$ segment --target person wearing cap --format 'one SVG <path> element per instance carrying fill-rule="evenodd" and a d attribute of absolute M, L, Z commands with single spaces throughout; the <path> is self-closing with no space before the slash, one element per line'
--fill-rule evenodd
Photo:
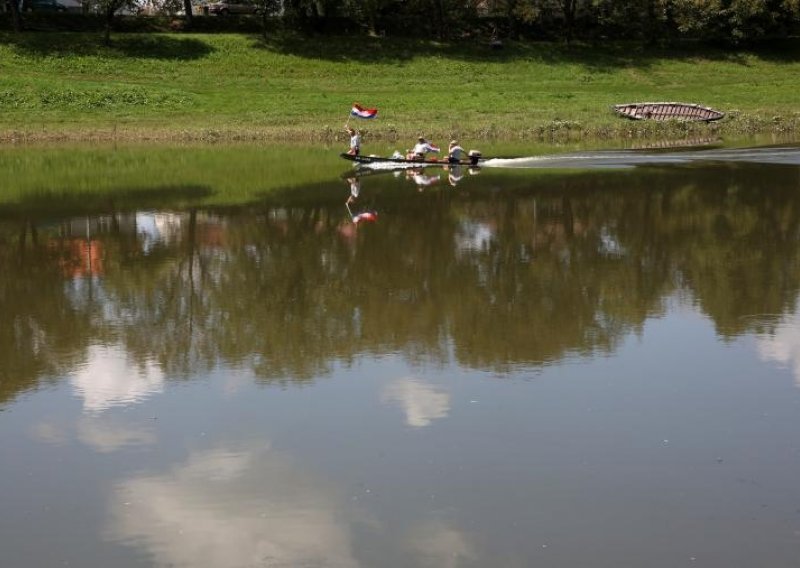
<path fill-rule="evenodd" d="M 345 129 L 350 137 L 350 146 L 347 154 L 355 156 L 358 156 L 360 152 L 361 135 L 358 131 L 349 125 L 345 125 Z"/>
<path fill-rule="evenodd" d="M 428 142 L 423 136 L 419 136 L 415 145 L 412 150 L 408 151 L 407 152 L 406 158 L 410 160 L 424 160 L 428 152 L 437 152 L 440 150 Z"/>
<path fill-rule="evenodd" d="M 450 143 L 448 149 L 448 162 L 452 164 L 456 164 L 461 163 L 461 161 L 464 157 L 466 153 L 463 148 L 459 145 L 458 141 L 454 139 Z"/>

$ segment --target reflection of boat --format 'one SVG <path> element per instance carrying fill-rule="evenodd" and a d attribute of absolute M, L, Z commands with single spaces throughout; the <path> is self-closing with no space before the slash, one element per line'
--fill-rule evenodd
<path fill-rule="evenodd" d="M 438 159 L 434 158 L 421 160 L 417 159 L 409 159 L 402 157 L 388 157 L 353 155 L 341 152 L 340 156 L 345 159 L 364 166 L 379 165 L 386 167 L 395 167 L 400 168 L 415 167 L 421 165 L 436 165 L 440 166 L 461 165 L 477 166 L 488 159 L 482 157 L 481 152 L 472 151 L 469 154 L 469 159 L 454 163 L 449 162 L 446 158 L 442 159 Z"/>
<path fill-rule="evenodd" d="M 673 102 L 647 102 L 641 103 L 618 104 L 613 107 L 615 112 L 624 117 L 639 120 L 651 120 L 660 121 L 671 120 L 711 122 L 723 118 L 725 113 L 696 104 Z"/>
<path fill-rule="evenodd" d="M 388 167 L 376 169 L 370 168 L 359 168 L 346 171 L 340 175 L 341 179 L 346 180 L 357 179 L 379 175 L 393 174 L 395 177 L 402 176 L 405 171 L 405 179 L 410 179 L 415 181 L 415 183 L 421 180 L 427 167 L 440 166 L 447 172 L 448 183 L 453 186 L 459 183 L 467 172 L 471 176 L 476 175 L 481 172 L 481 166 L 468 167 L 458 164 L 450 164 L 441 162 L 436 164 L 417 164 L 416 166 L 408 164 L 401 168 L 394 168 Z M 432 185 L 429 183 L 417 183 L 417 185 Z M 437 180 L 439 176 L 434 176 Z"/>
<path fill-rule="evenodd" d="M 420 168 L 416 169 L 410 169 L 405 172 L 406 178 L 414 182 L 420 190 L 426 187 L 430 186 L 439 182 L 440 178 L 439 171 L 435 175 L 427 174 L 425 168 Z"/>
<path fill-rule="evenodd" d="M 346 171 L 340 174 L 340 178 L 344 180 L 348 180 L 351 178 L 361 178 L 369 176 L 379 175 L 384 174 L 391 174 L 395 172 L 390 169 L 377 169 L 357 168 Z"/>

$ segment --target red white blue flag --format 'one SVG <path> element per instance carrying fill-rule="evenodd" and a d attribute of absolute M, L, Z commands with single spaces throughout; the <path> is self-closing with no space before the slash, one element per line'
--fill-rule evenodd
<path fill-rule="evenodd" d="M 378 111 L 376 108 L 367 108 L 363 107 L 357 103 L 354 103 L 351 110 L 351 116 L 366 119 L 376 118 Z"/>

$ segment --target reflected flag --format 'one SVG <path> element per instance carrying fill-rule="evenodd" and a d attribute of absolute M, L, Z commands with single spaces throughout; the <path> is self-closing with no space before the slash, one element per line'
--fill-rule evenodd
<path fill-rule="evenodd" d="M 353 216 L 352 219 L 353 223 L 357 224 L 361 222 L 376 222 L 378 217 L 377 212 L 373 211 L 366 211 Z"/>

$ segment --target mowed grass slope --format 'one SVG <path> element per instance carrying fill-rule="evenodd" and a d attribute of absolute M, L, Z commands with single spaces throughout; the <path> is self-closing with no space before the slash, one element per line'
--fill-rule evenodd
<path fill-rule="evenodd" d="M 795 131 L 800 123 L 800 99 L 796 96 L 800 68 L 800 42 L 789 42 L 761 52 L 729 51 L 699 45 L 652 49 L 636 44 L 567 45 L 536 43 L 509 43 L 500 51 L 481 44 L 444 44 L 427 41 L 373 38 L 279 36 L 267 41 L 256 35 L 116 34 L 108 47 L 96 33 L 28 33 L 19 35 L 3 32 L 0 36 L 0 139 L 90 138 L 99 135 L 125 138 L 318 140 L 338 138 L 353 101 L 380 108 L 379 119 L 359 122 L 375 140 L 426 134 L 522 139 L 557 135 L 611 137 L 674 130 L 691 133 L 709 126 L 649 125 L 619 119 L 609 110 L 614 103 L 659 100 L 697 102 L 729 113 L 715 128 L 722 132 Z"/>

